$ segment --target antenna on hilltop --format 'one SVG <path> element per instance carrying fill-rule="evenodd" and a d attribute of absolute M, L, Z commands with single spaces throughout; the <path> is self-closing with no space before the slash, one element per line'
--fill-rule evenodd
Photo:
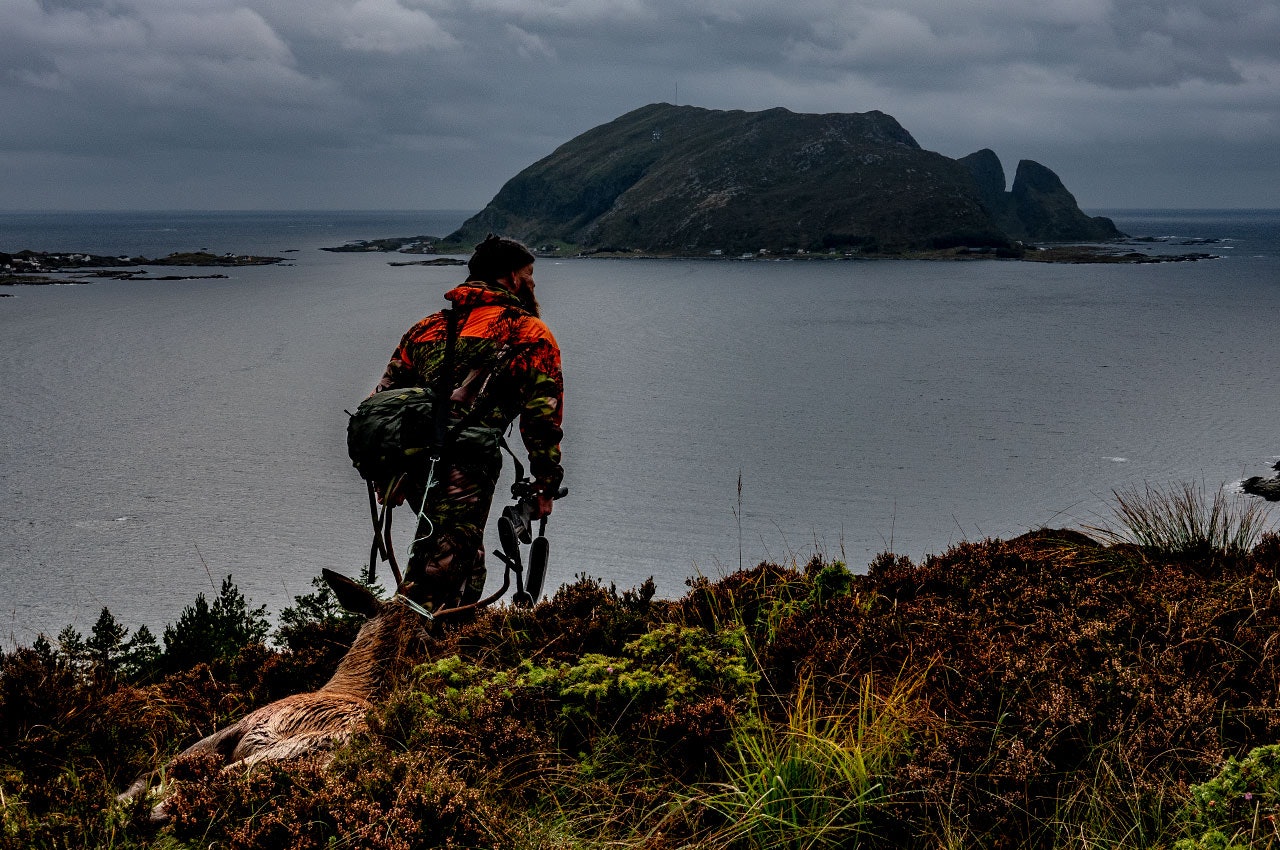
<path fill-rule="evenodd" d="M 675 91 L 674 104 L 672 105 L 679 106 L 678 85 L 678 81 L 675 84 Z"/>

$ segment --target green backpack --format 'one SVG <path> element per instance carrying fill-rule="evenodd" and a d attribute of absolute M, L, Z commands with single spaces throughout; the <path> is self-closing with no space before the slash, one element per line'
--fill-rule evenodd
<path fill-rule="evenodd" d="M 476 418 L 471 415 L 453 423 L 442 435 L 438 434 L 434 387 L 410 387 L 379 392 L 363 400 L 349 420 L 347 430 L 348 451 L 354 466 L 363 478 L 376 484 L 384 484 L 401 475 L 419 475 L 425 472 L 432 458 L 439 457 L 447 451 L 451 460 L 474 460 L 495 458 L 501 449 L 502 433 L 497 428 L 468 423 Z"/>

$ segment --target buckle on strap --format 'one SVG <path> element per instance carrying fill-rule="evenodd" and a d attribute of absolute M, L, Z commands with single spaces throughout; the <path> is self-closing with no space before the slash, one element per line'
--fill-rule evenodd
<path fill-rule="evenodd" d="M 433 622 L 435 618 L 434 614 L 428 609 L 402 594 L 396 593 L 393 598 L 401 602 L 412 611 L 418 614 L 429 622 Z"/>

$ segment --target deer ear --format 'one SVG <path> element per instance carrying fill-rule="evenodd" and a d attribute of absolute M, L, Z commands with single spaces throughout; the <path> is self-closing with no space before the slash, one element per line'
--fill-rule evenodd
<path fill-rule="evenodd" d="M 377 615 L 383 605 L 370 590 L 347 577 L 329 569 L 322 567 L 322 577 L 333 591 L 340 605 L 349 612 L 361 614 L 371 618 Z"/>

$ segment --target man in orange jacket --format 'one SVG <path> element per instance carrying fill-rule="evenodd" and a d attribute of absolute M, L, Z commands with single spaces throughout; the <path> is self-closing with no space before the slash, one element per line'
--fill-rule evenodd
<path fill-rule="evenodd" d="M 559 346 L 542 319 L 534 293 L 533 254 L 518 241 L 491 235 L 478 245 L 468 264 L 468 280 L 445 294 L 460 316 L 452 361 L 451 413 L 454 420 L 479 410 L 478 424 L 506 430 L 518 416 L 535 488 L 534 519 L 548 515 L 563 475 L 561 456 L 563 384 Z M 479 600 L 485 580 L 483 533 L 501 466 L 500 455 L 477 458 L 455 451 L 442 480 L 423 497 L 421 481 L 410 485 L 409 493 L 389 494 L 388 498 L 406 497 L 422 513 L 404 578 L 410 597 L 434 610 Z M 422 319 L 404 335 L 374 392 L 412 386 L 434 387 L 445 362 L 448 316 L 443 310 Z"/>

